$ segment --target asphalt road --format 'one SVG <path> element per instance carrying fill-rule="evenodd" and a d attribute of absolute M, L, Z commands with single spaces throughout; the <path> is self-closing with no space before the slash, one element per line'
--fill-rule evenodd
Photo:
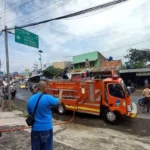
<path fill-rule="evenodd" d="M 138 113 L 137 118 L 148 119 L 150 119 L 150 113 L 146 114 L 148 113 L 143 114 L 142 111 L 142 107 L 138 105 L 138 101 L 141 96 L 140 95 L 141 92 L 138 92 L 134 93 L 131 95 L 132 101 L 133 102 L 137 104 L 138 109 Z M 22 101 L 27 102 L 28 100 L 32 95 L 32 94 L 29 90 L 21 89 L 18 88 L 17 90 L 16 99 Z"/>
<path fill-rule="evenodd" d="M 19 86 L 17 89 L 16 99 L 21 100 L 27 101 L 30 97 L 31 95 L 32 97 L 32 93 L 28 90 L 23 89 L 19 89 Z M 138 101 L 141 96 L 131 95 L 132 101 L 132 102 L 137 103 L 138 103 Z"/>
<path fill-rule="evenodd" d="M 16 99 L 19 100 L 27 101 L 32 95 L 32 94 L 29 90 L 21 89 L 18 88 L 17 90 Z"/>
<path fill-rule="evenodd" d="M 70 146 L 68 149 L 71 149 L 70 147 L 79 149 L 90 149 L 97 150 L 101 149 L 99 148 L 100 146 L 102 150 L 105 149 L 112 149 L 116 150 L 120 149 L 125 150 L 125 149 L 132 150 L 143 150 L 141 149 L 149 150 L 150 146 L 149 138 L 150 136 L 150 113 L 146 114 L 141 113 L 143 108 L 139 107 L 138 106 L 138 111 L 139 113 L 137 118 L 132 119 L 130 118 L 122 119 L 119 124 L 115 125 L 110 125 L 104 122 L 104 121 L 101 117 L 87 114 L 80 113 L 76 113 L 73 122 L 70 124 L 62 126 L 54 127 L 54 140 L 59 143 L 58 146 L 59 146 L 61 142 L 63 145 L 66 145 Z M 17 94 L 17 99 L 21 99 L 20 100 L 16 100 L 16 104 L 17 102 L 25 108 L 27 101 L 32 94 L 29 91 L 23 90 L 18 89 Z M 72 111 L 68 111 L 65 115 L 60 116 L 54 109 L 53 112 L 53 123 L 69 121 L 72 117 L 73 113 Z M 133 102 L 137 102 L 140 96 L 132 95 Z M 115 148 L 111 148 L 111 146 L 114 146 L 115 144 Z M 77 146 L 76 143 L 80 143 Z M 101 146 L 98 145 L 100 144 Z"/>

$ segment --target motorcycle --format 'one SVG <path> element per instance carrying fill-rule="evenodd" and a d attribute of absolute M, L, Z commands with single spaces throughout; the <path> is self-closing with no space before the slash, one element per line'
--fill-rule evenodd
<path fill-rule="evenodd" d="M 14 83 L 10 85 L 11 98 L 13 101 L 15 99 L 16 93 L 16 88 L 15 83 Z"/>
<path fill-rule="evenodd" d="M 10 87 L 11 99 L 14 100 L 16 95 L 16 88 L 15 83 L 10 83 Z M 4 83 L 2 88 L 2 92 L 5 98 L 8 99 L 8 87 L 7 83 Z"/>
<path fill-rule="evenodd" d="M 139 106 L 143 106 L 144 104 L 144 98 L 143 97 L 139 99 L 138 102 Z"/>

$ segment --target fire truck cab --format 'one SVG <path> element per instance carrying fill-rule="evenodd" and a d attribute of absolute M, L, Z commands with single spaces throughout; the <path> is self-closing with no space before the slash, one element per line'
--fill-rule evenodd
<path fill-rule="evenodd" d="M 123 80 L 120 78 L 115 74 L 113 74 L 111 78 L 107 78 L 103 80 L 98 79 L 88 80 L 76 80 L 78 81 L 72 80 L 52 80 L 48 81 L 49 89 L 48 87 L 47 93 L 48 93 L 56 97 L 58 97 L 59 91 L 60 89 L 64 89 L 62 103 L 57 107 L 59 114 L 65 114 L 66 110 L 75 110 L 76 112 L 80 112 L 87 113 L 95 115 L 99 115 L 103 116 L 106 121 L 113 124 L 114 123 L 119 120 L 120 116 L 135 117 L 136 117 L 137 112 L 137 108 L 136 104 L 132 103 L 130 95 L 130 92 L 126 86 Z"/>

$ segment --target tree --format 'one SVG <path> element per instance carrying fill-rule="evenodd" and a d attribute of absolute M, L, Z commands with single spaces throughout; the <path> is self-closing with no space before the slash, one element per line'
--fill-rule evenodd
<path fill-rule="evenodd" d="M 125 57 L 126 59 L 127 57 L 129 61 L 125 63 L 127 64 L 132 68 L 140 68 L 145 67 L 147 62 L 150 61 L 150 50 L 148 49 L 140 50 L 131 48 L 130 50 L 129 48 L 129 52 Z"/>
<path fill-rule="evenodd" d="M 50 78 L 56 77 L 60 75 L 63 70 L 58 68 L 54 68 L 53 66 L 49 66 L 46 70 L 43 71 L 43 75 Z"/>

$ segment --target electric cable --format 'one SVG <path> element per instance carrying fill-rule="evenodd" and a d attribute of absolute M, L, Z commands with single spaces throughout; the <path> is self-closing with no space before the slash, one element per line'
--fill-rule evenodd
<path fill-rule="evenodd" d="M 56 4 L 60 2 L 60 0 L 52 3 L 49 3 L 49 4 L 43 7 L 40 7 L 40 8 L 36 10 L 31 12 L 31 13 L 26 14 L 24 15 L 28 16 L 36 12 L 36 13 L 41 10 L 47 7 L 49 7 L 49 5 L 51 5 Z M 13 21 L 17 20 L 25 16 L 23 15 L 20 16 L 7 22 L 8 23 L 12 22 Z"/>
<path fill-rule="evenodd" d="M 14 8 L 7 12 L 5 13 L 7 14 L 3 13 L 0 15 L 4 15 L 2 16 L 0 17 L 2 17 L 5 15 L 6 16 L 11 13 L 12 13 L 13 10 L 19 9 L 19 8 L 28 4 L 32 2 L 33 1 L 35 0 L 31 0 L 23 4 L 18 7 Z"/>
<path fill-rule="evenodd" d="M 114 51 L 124 48 L 135 45 L 139 44 L 150 41 L 150 39 L 146 40 L 138 42 L 131 44 L 125 46 L 112 49 L 105 51 L 101 52 L 103 53 L 107 52 Z"/>
<path fill-rule="evenodd" d="M 53 21 L 58 20 L 64 19 L 77 16 L 91 12 L 104 8 L 114 5 L 127 1 L 129 0 L 116 0 L 118 1 L 114 1 L 103 4 L 90 8 L 83 10 L 77 12 L 62 16 L 46 20 L 33 23 L 20 26 L 16 27 L 19 28 L 23 28 L 27 27 L 34 26 L 45 23 Z M 16 28 L 14 27 L 13 28 L 9 28 L 6 30 L 11 30 Z"/>
<path fill-rule="evenodd" d="M 15 5 L 16 4 L 20 1 L 22 0 L 19 0 L 10 5 Z M 0 13 L 4 11 L 3 9 Z M 10 6 L 9 8 L 11 8 Z"/>
<path fill-rule="evenodd" d="M 73 0 L 67 0 L 67 1 L 63 3 L 58 5 L 58 6 L 55 7 L 50 9 L 51 10 L 46 11 L 42 14 L 39 15 L 31 20 L 30 22 L 34 21 L 48 13 L 54 11 L 56 9 L 61 7 L 71 1 Z"/>

